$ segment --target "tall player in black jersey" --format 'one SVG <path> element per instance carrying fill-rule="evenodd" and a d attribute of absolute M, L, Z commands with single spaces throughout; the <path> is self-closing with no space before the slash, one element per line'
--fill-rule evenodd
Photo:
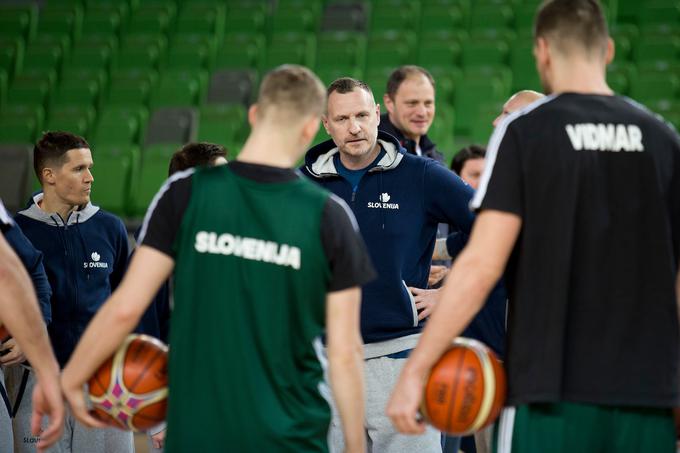
<path fill-rule="evenodd" d="M 633 101 L 614 95 L 605 80 L 605 68 L 614 53 L 600 5 L 594 0 L 557 0 L 543 3 L 536 17 L 534 55 L 547 97 L 506 117 L 497 127 L 489 143 L 487 167 L 471 207 L 480 211 L 468 244 L 455 263 L 437 306 L 395 389 L 387 411 L 401 432 L 419 433 L 424 427 L 415 419 L 428 370 L 475 313 L 507 264 L 506 281 L 510 298 L 507 363 L 509 390 L 507 405 L 499 423 L 497 451 L 546 452 L 676 452 L 671 408 L 678 403 L 680 390 L 678 313 L 680 238 L 680 140 L 676 132 Z"/>

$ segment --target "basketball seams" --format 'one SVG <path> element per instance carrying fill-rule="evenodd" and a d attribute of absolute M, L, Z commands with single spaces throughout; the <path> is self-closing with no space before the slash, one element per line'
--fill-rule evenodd
<path fill-rule="evenodd" d="M 465 357 L 467 354 L 467 350 L 463 349 L 463 354 L 461 354 L 459 360 L 457 364 L 456 372 L 451 376 L 453 376 L 451 388 L 451 396 L 448 401 L 448 413 L 446 419 L 447 421 L 446 432 L 452 432 L 453 411 L 455 407 L 456 395 L 459 389 L 458 386 L 465 384 L 460 380 L 455 377 L 460 375 L 465 363 Z"/>

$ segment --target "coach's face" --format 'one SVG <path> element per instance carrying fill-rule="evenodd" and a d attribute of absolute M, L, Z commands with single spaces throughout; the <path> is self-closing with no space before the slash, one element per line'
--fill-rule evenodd
<path fill-rule="evenodd" d="M 89 202 L 91 189 L 94 177 L 91 172 L 93 162 L 90 149 L 86 148 L 80 148 L 78 149 L 72 149 L 66 152 L 61 166 L 56 166 L 52 169 L 51 182 L 54 186 L 54 192 L 62 203 L 72 206 L 79 206 Z"/>
<path fill-rule="evenodd" d="M 352 92 L 341 94 L 335 91 L 328 97 L 327 114 L 322 118 L 325 129 L 339 148 L 340 153 L 350 156 L 355 160 L 370 156 L 371 152 L 375 149 L 377 141 L 378 127 L 380 119 L 380 108 L 375 102 L 372 94 L 360 88 L 355 88 Z"/>

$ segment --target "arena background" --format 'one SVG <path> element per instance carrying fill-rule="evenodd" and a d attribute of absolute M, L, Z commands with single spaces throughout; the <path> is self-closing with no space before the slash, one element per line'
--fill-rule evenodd
<path fill-rule="evenodd" d="M 166 176 L 169 156 L 184 143 L 199 140 L 226 144 L 231 159 L 236 156 L 248 132 L 246 109 L 255 96 L 260 78 L 268 69 L 284 63 L 299 63 L 314 69 L 326 84 L 343 74 L 367 80 L 380 103 L 388 74 L 399 64 L 418 64 L 431 71 L 437 82 L 436 116 L 429 135 L 449 161 L 458 149 L 470 143 L 486 144 L 500 106 L 514 90 L 540 88 L 532 56 L 532 26 L 537 0 L 86 0 L 0 1 L 0 7 L 0 196 L 12 212 L 23 206 L 38 185 L 32 170 L 32 144 L 43 131 L 61 129 L 83 135 L 90 143 L 95 164 L 92 202 L 124 218 L 131 231 L 138 225 L 152 197 Z M 604 5 L 616 47 L 616 56 L 608 71 L 608 82 L 616 92 L 633 97 L 680 127 L 680 0 L 605 0 Z M 322 129 L 314 141 L 328 139 Z"/>

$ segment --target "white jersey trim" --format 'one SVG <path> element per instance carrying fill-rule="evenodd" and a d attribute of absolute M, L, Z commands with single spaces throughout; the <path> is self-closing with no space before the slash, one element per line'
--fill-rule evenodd
<path fill-rule="evenodd" d="M 502 412 L 499 421 L 497 444 L 497 453 L 511 453 L 512 449 L 512 445 L 514 425 L 516 411 L 516 407 L 506 407 Z"/>
<path fill-rule="evenodd" d="M 487 190 L 497 157 L 498 149 L 506 133 L 509 124 L 516 119 L 532 111 L 538 107 L 556 98 L 559 95 L 550 95 L 537 100 L 521 109 L 518 110 L 505 117 L 495 129 L 490 139 L 486 155 L 486 164 L 481 179 L 479 187 L 469 204 L 470 210 L 477 210 L 481 205 Z"/>
<path fill-rule="evenodd" d="M 159 201 L 169 188 L 171 184 L 178 180 L 190 177 L 195 171 L 194 167 L 177 173 L 176 173 L 166 180 L 154 197 L 145 215 L 137 242 L 138 246 L 141 245 L 144 239 L 148 228 L 148 224 Z"/>
<path fill-rule="evenodd" d="M 0 223 L 11 226 L 14 223 L 13 220 L 9 214 L 4 206 L 4 205 L 0 199 Z"/>

